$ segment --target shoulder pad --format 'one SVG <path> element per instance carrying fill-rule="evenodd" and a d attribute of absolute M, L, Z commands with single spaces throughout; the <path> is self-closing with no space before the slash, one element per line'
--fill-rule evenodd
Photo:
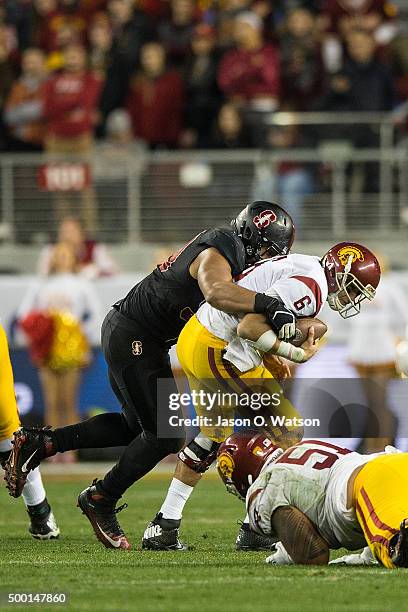
<path fill-rule="evenodd" d="M 246 268 L 246 258 L 244 245 L 232 229 L 226 228 L 214 228 L 203 233 L 199 240 L 199 244 L 203 245 L 204 244 L 217 249 L 228 261 L 231 267 L 231 272 L 233 277 L 241 273 Z"/>

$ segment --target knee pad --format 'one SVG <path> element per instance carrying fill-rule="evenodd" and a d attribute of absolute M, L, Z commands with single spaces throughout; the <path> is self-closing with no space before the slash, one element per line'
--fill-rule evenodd
<path fill-rule="evenodd" d="M 186 464 L 189 468 L 198 473 L 204 473 L 210 466 L 216 458 L 217 453 L 220 443 L 216 442 L 200 434 L 178 453 L 178 457 L 182 462 Z"/>

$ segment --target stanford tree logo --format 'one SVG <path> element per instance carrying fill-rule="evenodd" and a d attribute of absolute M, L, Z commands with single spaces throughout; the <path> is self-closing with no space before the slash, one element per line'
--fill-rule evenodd
<path fill-rule="evenodd" d="M 275 213 L 271 210 L 264 210 L 253 218 L 253 221 L 255 225 L 258 229 L 262 229 L 267 227 L 272 223 L 274 223 L 277 219 L 277 217 Z"/>
<path fill-rule="evenodd" d="M 142 353 L 142 342 L 137 340 L 136 340 L 132 342 L 132 354 L 136 356 L 141 355 Z"/>

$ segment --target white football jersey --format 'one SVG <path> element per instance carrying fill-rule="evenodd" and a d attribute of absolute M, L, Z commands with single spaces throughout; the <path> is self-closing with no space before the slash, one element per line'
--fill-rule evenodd
<path fill-rule="evenodd" d="M 323 268 L 318 257 L 298 254 L 291 254 L 287 256 L 280 256 L 258 262 L 246 270 L 234 280 L 241 286 L 251 290 L 279 298 L 289 310 L 297 316 L 318 316 L 327 298 L 328 288 Z M 238 337 L 236 331 L 239 320 L 238 315 L 230 315 L 216 309 L 205 302 L 199 309 L 196 315 L 201 324 L 217 337 L 228 342 L 225 358 L 235 365 L 240 371 L 246 371 L 261 364 L 261 356 L 251 343 Z"/>
<path fill-rule="evenodd" d="M 259 476 L 249 489 L 246 500 L 251 528 L 257 532 L 275 536 L 271 524 L 272 513 L 278 508 L 284 506 L 293 506 L 306 515 L 312 522 L 331 549 L 344 547 L 350 550 L 356 550 L 366 545 L 365 539 L 357 519 L 353 508 L 347 508 L 347 485 L 350 477 L 355 469 L 377 457 L 379 454 L 362 455 L 326 442 L 306 440 L 284 452 L 276 461 L 264 467 Z"/>

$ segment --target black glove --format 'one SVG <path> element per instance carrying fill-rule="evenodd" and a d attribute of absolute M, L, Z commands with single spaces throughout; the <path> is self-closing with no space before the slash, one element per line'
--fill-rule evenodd
<path fill-rule="evenodd" d="M 284 304 L 278 299 L 261 293 L 257 293 L 255 299 L 255 306 L 254 311 L 257 313 L 261 313 L 265 314 L 268 323 L 277 335 L 280 340 L 287 340 L 295 336 L 296 332 L 296 318 L 294 314 L 284 306 Z"/>

